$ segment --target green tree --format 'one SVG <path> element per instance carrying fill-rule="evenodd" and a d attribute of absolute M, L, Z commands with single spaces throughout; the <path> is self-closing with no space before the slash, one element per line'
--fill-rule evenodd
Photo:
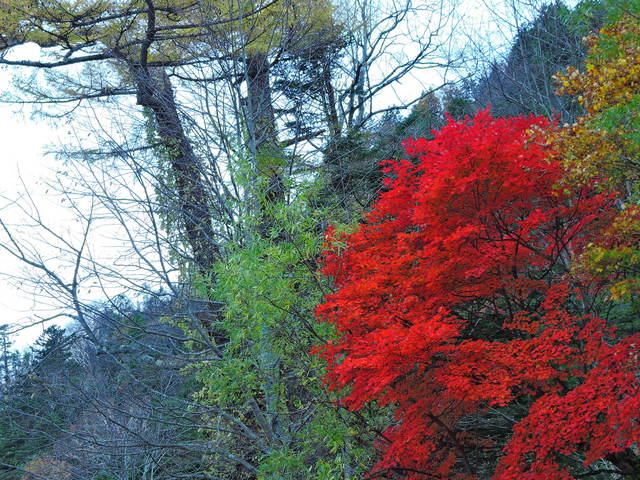
<path fill-rule="evenodd" d="M 228 450 L 237 452 L 255 466 L 255 472 L 235 468 L 227 462 L 218 462 L 213 474 L 221 478 L 296 479 L 359 479 L 371 460 L 371 443 L 385 417 L 365 414 L 358 418 L 332 404 L 332 395 L 327 394 L 319 379 L 322 374 L 322 364 L 309 353 L 312 346 L 332 335 L 332 327 L 313 322 L 313 311 L 328 286 L 318 275 L 316 259 L 321 244 L 316 225 L 327 218 L 327 212 L 312 208 L 312 196 L 319 194 L 317 185 L 307 189 L 302 197 L 288 207 L 276 209 L 276 228 L 280 233 L 277 238 L 258 237 L 248 245 L 233 250 L 227 261 L 218 264 L 215 296 L 227 306 L 223 326 L 228 335 L 229 343 L 221 360 L 210 361 L 193 369 L 201 387 L 196 399 L 225 413 L 212 414 L 207 423 L 220 426 L 209 434 Z M 246 419 L 242 426 L 226 417 L 231 412 L 234 418 Z"/>
<path fill-rule="evenodd" d="M 64 328 L 63 328 L 54 325 L 47 327 L 31 348 L 33 361 L 35 366 L 34 369 L 37 372 L 59 371 L 63 369 L 70 358 L 71 354 L 69 347 L 71 340 L 66 333 Z"/>
<path fill-rule="evenodd" d="M 0 358 L 2 370 L 2 373 L 0 377 L 0 392 L 5 389 L 9 385 L 11 378 L 10 366 L 11 354 L 10 350 L 12 343 L 9 331 L 10 326 L 7 324 L 3 325 L 0 325 Z"/>
<path fill-rule="evenodd" d="M 47 328 L 36 341 L 32 350 L 33 363 L 30 369 L 13 379 L 0 402 L 0 479 L 15 479 L 21 477 L 21 470 L 25 464 L 47 451 L 57 439 L 63 436 L 72 418 L 79 408 L 79 400 L 74 391 L 71 380 L 78 375 L 77 365 L 72 361 L 70 347 L 74 339 L 66 334 L 64 329 L 56 326 L 52 326 Z"/>

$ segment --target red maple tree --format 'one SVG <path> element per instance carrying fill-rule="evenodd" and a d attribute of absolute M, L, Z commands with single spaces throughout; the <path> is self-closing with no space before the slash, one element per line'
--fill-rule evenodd
<path fill-rule="evenodd" d="M 493 118 L 487 110 L 466 121 L 450 121 L 432 140 L 410 139 L 403 143 L 411 160 L 385 162 L 386 190 L 354 232 L 340 235 L 330 229 L 322 272 L 334 278 L 336 290 L 316 309 L 320 320 L 335 324 L 339 338 L 318 348 L 327 363 L 326 381 L 333 390 L 346 390 L 342 403 L 354 411 L 369 402 L 395 406 L 395 422 L 380 439 L 381 458 L 371 474 L 378 477 L 415 479 L 454 478 L 543 479 L 569 479 L 576 470 L 587 476 L 596 460 L 607 459 L 612 471 L 625 473 L 640 439 L 640 383 L 638 379 L 638 336 L 617 340 L 614 329 L 590 314 L 596 286 L 571 271 L 571 261 L 610 222 L 614 209 L 612 196 L 584 188 L 567 189 L 556 187 L 563 173 L 543 135 L 551 126 L 543 117 Z"/>

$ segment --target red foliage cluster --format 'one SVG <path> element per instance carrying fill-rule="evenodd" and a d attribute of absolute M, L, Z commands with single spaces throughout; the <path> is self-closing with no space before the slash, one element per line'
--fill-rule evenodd
<path fill-rule="evenodd" d="M 404 145 L 412 159 L 385 163 L 386 189 L 356 232 L 342 235 L 329 231 L 323 272 L 335 279 L 336 290 L 316 310 L 320 319 L 335 324 L 340 338 L 318 348 L 328 365 L 327 382 L 336 391 L 348 387 L 343 404 L 354 411 L 369 402 L 394 406 L 397 423 L 386 431 L 379 445 L 383 454 L 373 473 L 390 478 L 477 478 L 479 459 L 485 453 L 506 447 L 493 477 L 501 479 L 570 479 L 568 456 L 583 452 L 585 468 L 594 461 L 624 451 L 640 440 L 637 336 L 619 342 L 602 320 L 587 315 L 591 288 L 587 280 L 571 274 L 568 262 L 609 223 L 613 212 L 613 197 L 582 188 L 569 191 L 555 188 L 563 172 L 552 159 L 543 132 L 551 126 L 541 117 L 497 119 L 484 110 L 471 120 L 448 123 L 432 141 L 408 139 Z M 511 434 L 496 439 L 482 433 L 500 421 L 511 429 Z M 520 412 L 518 424 L 504 420 Z"/>

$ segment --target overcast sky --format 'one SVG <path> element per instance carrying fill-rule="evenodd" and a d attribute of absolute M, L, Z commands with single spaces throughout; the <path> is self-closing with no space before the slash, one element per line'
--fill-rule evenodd
<path fill-rule="evenodd" d="M 44 155 L 46 147 L 56 141 L 57 133 L 54 128 L 42 122 L 38 122 L 15 113 L 15 109 L 7 105 L 0 105 L 0 143 L 2 150 L 2 168 L 0 176 L 0 216 L 13 224 L 25 221 L 13 202 L 26 202 L 23 192 L 28 191 L 34 200 L 43 206 L 47 216 L 51 219 L 63 219 L 65 215 L 64 208 L 56 206 L 46 194 L 46 182 L 52 178 L 51 173 L 56 167 L 54 158 Z M 7 278 L 0 277 L 0 323 L 27 323 L 33 311 L 38 308 L 32 295 L 20 289 Z M 23 272 L 23 266 L 4 251 L 0 251 L 0 272 L 7 274 L 20 276 Z M 19 343 L 30 342 L 40 331 L 36 329 L 25 335 L 20 336 Z M 0 78 L 5 77 L 5 72 L 1 72 Z"/>

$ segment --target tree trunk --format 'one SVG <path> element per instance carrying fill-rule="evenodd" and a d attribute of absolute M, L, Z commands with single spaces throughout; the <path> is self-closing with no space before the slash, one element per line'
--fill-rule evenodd
<path fill-rule="evenodd" d="M 247 121 L 250 138 L 250 145 L 253 156 L 254 155 L 259 176 L 266 178 L 264 190 L 260 194 L 261 222 L 260 228 L 261 234 L 265 234 L 270 224 L 268 210 L 268 206 L 284 201 L 285 191 L 282 175 L 284 156 L 278 141 L 275 114 L 273 105 L 269 75 L 270 71 L 270 65 L 267 55 L 263 53 L 253 53 L 246 58 L 247 66 L 246 70 L 248 95 L 247 108 Z"/>
<path fill-rule="evenodd" d="M 139 67 L 134 69 L 138 104 L 151 109 L 155 118 L 157 133 L 167 150 L 172 174 L 176 184 L 179 208 L 179 215 L 183 223 L 197 273 L 204 278 L 212 278 L 213 267 L 221 258 L 220 249 L 216 241 L 208 193 L 205 188 L 199 161 L 185 132 L 176 105 L 173 89 L 168 76 L 163 68 L 151 69 Z M 218 304 L 208 297 L 203 311 L 204 317 L 196 316 L 201 323 L 198 328 L 204 339 L 208 336 L 217 355 L 222 354 L 219 348 L 228 341 L 227 335 L 215 327 L 223 312 Z"/>
<path fill-rule="evenodd" d="M 331 136 L 331 142 L 336 142 L 341 137 L 342 133 L 336 102 L 335 91 L 331 82 L 331 68 L 329 58 L 323 63 L 322 70 L 323 91 L 325 96 L 325 114 L 326 120 Z"/>
<path fill-rule="evenodd" d="M 199 162 L 186 135 L 177 111 L 172 85 L 164 69 L 149 70 L 140 68 L 136 72 L 137 103 L 152 110 L 157 126 L 157 133 L 169 153 L 170 165 L 176 184 L 181 216 L 197 270 L 204 276 L 210 275 L 214 264 L 220 259 L 220 251 L 215 239 L 212 216 L 209 209 L 209 197 L 205 189 Z"/>
<path fill-rule="evenodd" d="M 250 137 L 250 147 L 255 159 L 258 175 L 265 179 L 265 185 L 259 193 L 260 218 L 257 233 L 263 238 L 267 238 L 273 223 L 272 207 L 284 201 L 285 191 L 283 180 L 284 153 L 278 141 L 276 120 L 270 85 L 270 65 L 267 55 L 263 53 L 255 53 L 247 56 L 246 74 L 248 95 L 247 108 L 247 121 Z M 268 325 L 263 325 L 261 333 L 261 352 L 258 356 L 259 369 L 264 378 L 261 386 L 264 397 L 264 418 L 267 423 L 266 430 L 270 433 L 271 441 L 278 448 L 289 443 L 286 427 L 279 414 L 279 405 L 281 401 L 281 393 L 278 387 L 282 380 L 280 372 L 281 359 L 273 344 L 273 333 Z"/>

